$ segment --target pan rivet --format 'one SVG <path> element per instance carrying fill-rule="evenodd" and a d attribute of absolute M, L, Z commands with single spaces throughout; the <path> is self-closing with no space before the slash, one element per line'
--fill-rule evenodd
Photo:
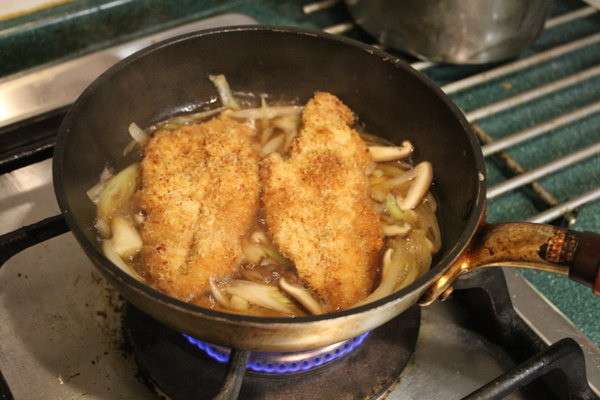
<path fill-rule="evenodd" d="M 446 288 L 439 297 L 441 301 L 445 301 L 453 292 L 454 288 L 451 286 L 447 288 Z"/>

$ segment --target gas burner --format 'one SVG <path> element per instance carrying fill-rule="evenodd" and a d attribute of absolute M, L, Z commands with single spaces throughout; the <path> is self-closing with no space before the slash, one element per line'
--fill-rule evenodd
<path fill-rule="evenodd" d="M 248 370 L 258 373 L 279 375 L 283 374 L 300 373 L 309 371 L 325 365 L 348 354 L 360 346 L 364 341 L 369 333 L 365 333 L 352 339 L 314 350 L 298 352 L 276 353 L 257 352 L 251 354 L 247 367 Z M 184 334 L 183 336 L 193 345 L 205 352 L 208 356 L 221 363 L 227 363 L 229 360 L 230 349 L 205 342 Z"/>
<path fill-rule="evenodd" d="M 278 400 L 282 399 L 309 400 L 334 398 L 340 400 L 375 399 L 392 386 L 408 362 L 414 351 L 420 324 L 420 311 L 416 306 L 386 324 L 367 334 L 317 350 L 291 353 L 252 353 L 239 398 L 247 400 Z M 142 377 L 156 392 L 173 400 L 196 398 L 201 399 L 210 399 L 218 393 L 225 381 L 229 349 L 207 343 L 175 331 L 163 325 L 129 305 L 125 309 L 123 325 L 125 337 L 132 349 Z"/>

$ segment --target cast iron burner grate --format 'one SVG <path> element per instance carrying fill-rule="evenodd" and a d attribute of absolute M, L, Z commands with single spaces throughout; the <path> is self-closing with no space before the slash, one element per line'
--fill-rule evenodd
<path fill-rule="evenodd" d="M 277 400 L 282 399 L 309 400 L 334 399 L 339 400 L 376 399 L 393 385 L 413 354 L 420 326 L 420 309 L 414 307 L 386 324 L 369 333 L 347 341 L 316 350 L 296 353 L 252 353 L 238 398 L 246 400 Z M 188 399 L 212 399 L 224 385 L 228 367 L 225 363 L 229 357 L 229 350 L 184 335 L 163 325 L 131 306 L 126 306 L 123 324 L 124 336 L 132 350 L 142 378 L 157 392 L 171 400 Z"/>

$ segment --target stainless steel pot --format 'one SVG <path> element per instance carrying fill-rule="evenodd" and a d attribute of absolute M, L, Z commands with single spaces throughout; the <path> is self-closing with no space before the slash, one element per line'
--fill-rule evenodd
<path fill-rule="evenodd" d="M 535 40 L 542 30 L 551 6 L 550 0 L 409 0 L 397 1 L 375 0 L 346 0 L 349 10 L 358 24 L 378 39 L 383 45 L 408 52 L 420 58 L 438 62 L 474 64 L 497 61 L 517 56 L 521 51 Z"/>

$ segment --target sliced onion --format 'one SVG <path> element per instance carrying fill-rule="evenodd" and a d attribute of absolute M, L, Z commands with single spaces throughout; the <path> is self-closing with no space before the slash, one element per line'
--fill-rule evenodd
<path fill-rule="evenodd" d="M 442 244 L 441 239 L 441 233 L 437 219 L 434 214 L 434 216 L 432 216 L 431 226 L 432 238 L 432 247 L 433 245 L 432 252 L 434 253 L 438 252 L 440 249 Z"/>
<path fill-rule="evenodd" d="M 405 272 L 403 276 L 399 279 L 393 291 L 394 292 L 401 290 L 401 289 L 406 287 L 415 281 L 418 277 L 420 273 L 418 268 L 407 268 L 404 272 Z"/>
<path fill-rule="evenodd" d="M 410 284 L 421 274 L 427 271 L 431 264 L 432 255 L 431 250 L 431 244 L 424 230 L 420 229 L 412 229 L 409 233 L 406 238 L 400 239 L 391 239 L 389 242 L 394 251 L 392 258 L 392 263 L 402 267 L 402 273 L 396 284 L 395 291 Z"/>
<path fill-rule="evenodd" d="M 419 274 L 419 269 L 417 268 L 407 268 L 405 271 L 405 276 L 398 280 L 398 281 L 395 286 L 394 291 L 397 291 L 409 285 L 415 281 L 418 278 Z"/>
<path fill-rule="evenodd" d="M 234 295 L 244 299 L 250 303 L 272 310 L 287 314 L 293 314 L 293 306 L 291 302 L 277 287 L 244 280 L 233 280 L 231 283 L 223 288 L 224 291 L 233 296 Z"/>
<path fill-rule="evenodd" d="M 110 226 L 107 221 L 106 221 L 102 219 L 97 219 L 95 222 L 94 227 L 99 233 L 101 237 L 108 238 L 110 235 Z"/>
<path fill-rule="evenodd" d="M 436 213 L 437 209 L 437 202 L 435 198 L 431 193 L 427 193 L 427 194 L 425 197 L 424 203 L 427 204 L 433 213 Z"/>
<path fill-rule="evenodd" d="M 171 131 L 179 129 L 181 126 L 181 124 L 179 124 L 173 123 L 168 120 L 167 121 L 159 125 L 161 129 L 165 129 Z"/>
<path fill-rule="evenodd" d="M 102 171 L 100 175 L 100 182 L 105 182 L 111 178 L 112 178 L 114 174 L 113 174 L 112 170 L 107 167 L 105 167 Z"/>
<path fill-rule="evenodd" d="M 400 165 L 401 164 L 396 163 L 393 165 L 383 163 L 377 165 L 377 169 L 383 172 L 386 176 L 393 177 L 397 177 L 403 175 L 406 171 L 407 170 Z"/>
<path fill-rule="evenodd" d="M 272 119 L 281 116 L 291 115 L 296 114 L 300 114 L 304 108 L 301 106 L 273 106 L 265 109 L 261 108 L 252 108 L 241 110 L 234 111 L 228 114 L 233 118 L 246 119 L 263 119 L 261 118 Z"/>
<path fill-rule="evenodd" d="M 212 295 L 219 305 L 223 306 L 221 307 L 229 308 L 230 306 L 229 300 L 227 298 L 222 292 L 215 282 L 214 278 L 210 277 L 212 278 L 209 278 L 209 287 Z"/>
<path fill-rule="evenodd" d="M 133 224 L 129 219 L 119 216 L 112 217 L 111 226 L 112 236 L 111 241 L 115 252 L 123 259 L 134 256 L 136 254 L 141 250 L 143 245 L 141 236 L 140 235 Z"/>
<path fill-rule="evenodd" d="M 135 140 L 131 140 L 126 146 L 123 150 L 122 154 L 123 156 L 127 156 L 138 144 Z"/>
<path fill-rule="evenodd" d="M 138 144 L 143 146 L 148 140 L 148 136 L 136 123 L 132 122 L 129 126 L 128 129 L 129 133 L 133 140 L 135 140 Z"/>
<path fill-rule="evenodd" d="M 100 174 L 99 182 L 88 190 L 86 193 L 88 197 L 95 204 L 97 204 L 100 198 L 100 196 L 104 188 L 106 181 L 112 177 L 112 171 L 106 166 Z"/>
<path fill-rule="evenodd" d="M 421 202 L 428 191 L 432 181 L 433 176 L 432 165 L 427 161 L 423 161 L 416 166 L 415 169 L 416 176 L 409 189 L 405 197 L 398 205 L 403 210 L 412 210 Z"/>
<path fill-rule="evenodd" d="M 418 222 L 419 221 L 419 217 L 417 213 L 413 210 L 403 210 L 403 219 L 402 221 L 407 223 L 411 225 L 411 226 L 415 226 Z"/>
<path fill-rule="evenodd" d="M 408 141 L 404 141 L 401 146 L 369 146 L 369 151 L 374 161 L 379 162 L 399 160 L 404 159 L 411 155 L 414 149 L 413 145 Z"/>
<path fill-rule="evenodd" d="M 291 115 L 281 116 L 273 120 L 273 126 L 282 130 L 285 132 L 285 140 L 283 148 L 284 151 L 288 151 L 294 139 L 297 135 L 300 124 L 300 114 L 289 114 Z"/>
<path fill-rule="evenodd" d="M 98 183 L 89 189 L 86 193 L 89 199 L 95 204 L 97 204 L 100 198 L 101 193 L 104 188 L 104 182 L 98 182 Z"/>
<path fill-rule="evenodd" d="M 271 137 L 272 134 L 274 130 L 273 129 L 271 126 L 266 126 L 268 127 L 263 128 L 261 134 L 260 141 L 261 145 L 263 145 L 267 143 Z"/>
<path fill-rule="evenodd" d="M 225 76 L 221 74 L 217 75 L 209 75 L 209 78 L 216 88 L 218 92 L 223 106 L 229 108 L 236 110 L 240 108 L 234 97 L 232 93 L 228 82 Z"/>
<path fill-rule="evenodd" d="M 245 258 L 249 263 L 256 264 L 260 263 L 260 262 L 265 255 L 264 249 L 259 244 L 249 243 L 243 246 L 243 250 Z"/>
<path fill-rule="evenodd" d="M 144 281 L 143 280 L 140 275 L 132 268 L 126 263 L 123 260 L 115 251 L 111 240 L 104 240 L 102 244 L 102 248 L 104 256 L 109 260 L 118 267 L 131 276 L 140 281 Z"/>
<path fill-rule="evenodd" d="M 202 120 L 211 116 L 218 114 L 222 112 L 227 109 L 224 107 L 220 107 L 215 109 L 199 112 L 191 114 L 178 116 L 167 120 L 167 122 L 172 124 L 183 125 L 200 120 Z"/>
<path fill-rule="evenodd" d="M 281 134 L 276 136 L 270 140 L 262 147 L 261 152 L 261 156 L 264 157 L 278 150 L 284 143 L 285 139 L 285 135 Z"/>
<path fill-rule="evenodd" d="M 432 253 L 436 253 L 441 247 L 441 234 L 435 213 L 432 209 L 431 204 L 428 204 L 428 200 L 433 197 L 429 192 L 424 201 L 413 210 L 418 214 L 420 228 L 425 232 L 426 236 L 431 243 L 432 247 Z"/>
<path fill-rule="evenodd" d="M 300 125 L 300 113 L 291 113 L 293 114 L 283 115 L 279 116 L 273 120 L 273 125 L 278 128 L 286 132 L 290 132 L 294 133 L 297 132 Z"/>
<path fill-rule="evenodd" d="M 267 111 L 268 105 L 266 99 L 266 94 L 263 94 L 259 97 L 261 97 L 261 109 L 263 113 L 263 116 L 266 114 L 266 109 Z M 268 121 L 266 117 L 261 118 L 263 123 L 266 127 L 266 125 Z"/>
<path fill-rule="evenodd" d="M 323 313 L 323 309 L 321 305 L 312 295 L 307 289 L 293 285 L 288 283 L 283 277 L 279 279 L 279 285 L 281 289 L 297 301 L 307 310 L 311 313 L 317 315 Z"/>
<path fill-rule="evenodd" d="M 381 281 L 378 287 L 368 296 L 355 305 L 358 306 L 367 304 L 378 300 L 392 293 L 398 281 L 402 269 L 392 263 L 392 257 L 393 249 L 388 248 L 384 254 L 383 261 L 383 268 L 381 276 Z"/>
<path fill-rule="evenodd" d="M 240 296 L 232 295 L 230 301 L 230 307 L 235 310 L 240 311 L 244 311 L 248 310 L 249 306 L 249 302 L 243 298 L 239 297 Z"/>
<path fill-rule="evenodd" d="M 134 163 L 121 171 L 106 182 L 103 190 L 99 198 L 97 206 L 98 222 L 100 227 L 106 227 L 114 215 L 118 212 L 125 209 L 129 204 L 130 200 L 136 189 L 137 182 L 139 171 L 138 164 Z M 110 232 L 99 230 L 103 236 L 109 236 Z"/>
<path fill-rule="evenodd" d="M 393 178 L 387 180 L 386 184 L 389 188 L 393 188 L 399 186 L 412 180 L 416 178 L 417 172 L 414 168 L 407 171 L 400 175 Z"/>
<path fill-rule="evenodd" d="M 292 144 L 297 134 L 296 132 L 287 132 L 285 135 L 285 140 L 283 146 L 283 151 L 287 153 L 291 147 Z"/>

